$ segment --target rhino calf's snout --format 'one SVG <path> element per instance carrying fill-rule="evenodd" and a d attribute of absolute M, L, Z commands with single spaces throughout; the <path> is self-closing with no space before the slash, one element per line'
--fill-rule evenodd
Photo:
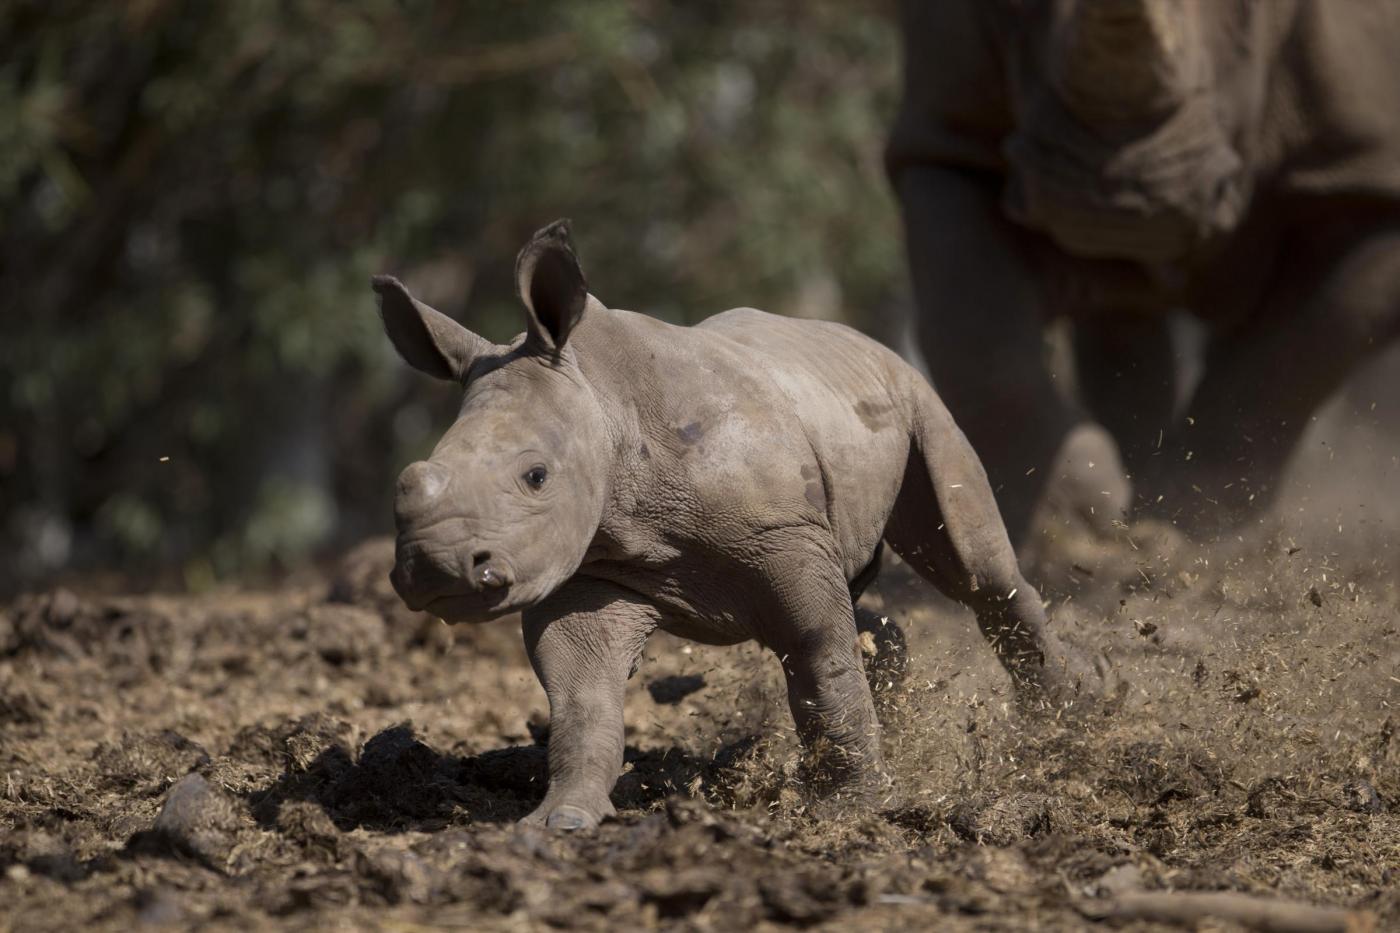
<path fill-rule="evenodd" d="M 395 590 L 409 607 L 415 610 L 423 609 L 434 599 L 451 591 L 455 584 L 460 590 L 462 575 L 457 568 L 419 549 L 410 549 L 400 546 L 389 578 Z"/>
<path fill-rule="evenodd" d="M 515 574 L 507 562 L 492 555 L 490 551 L 468 547 L 438 549 L 401 541 L 390 577 L 393 587 L 409 607 L 415 610 L 429 609 L 439 599 L 469 599 L 474 596 L 485 599 L 503 595 L 515 581 Z"/>

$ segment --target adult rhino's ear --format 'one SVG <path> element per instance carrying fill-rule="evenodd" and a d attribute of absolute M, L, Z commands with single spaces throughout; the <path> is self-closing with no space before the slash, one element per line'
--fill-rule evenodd
<path fill-rule="evenodd" d="M 563 347 L 570 333 L 582 317 L 588 298 L 587 285 L 580 263 L 571 241 L 568 220 L 558 220 L 535 233 L 518 255 L 516 265 L 517 290 L 528 314 L 530 339 L 556 351 Z"/>
<path fill-rule="evenodd" d="M 439 379 L 462 381 L 475 358 L 492 349 L 493 345 L 448 317 L 414 298 L 398 280 L 390 276 L 374 276 L 371 284 L 379 299 L 380 313 L 386 333 L 402 358 L 415 368 Z"/>

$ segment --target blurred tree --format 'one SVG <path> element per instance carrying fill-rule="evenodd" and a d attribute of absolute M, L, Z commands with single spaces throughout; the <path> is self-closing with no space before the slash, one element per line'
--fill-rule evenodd
<path fill-rule="evenodd" d="M 427 447 L 454 411 L 454 395 L 406 373 L 380 334 L 366 278 L 376 270 L 398 273 L 429 301 L 499 341 L 520 329 L 509 275 L 515 250 L 533 228 L 568 215 L 602 300 L 683 322 L 738 304 L 845 319 L 877 332 L 903 280 L 899 233 L 879 162 L 893 99 L 897 47 L 886 5 L 787 0 L 677 4 L 640 0 L 477 0 L 467 4 L 413 0 L 232 0 L 223 4 L 175 0 L 11 0 L 0 8 L 0 389 L 0 534 L 14 559 L 0 568 L 10 587 L 66 566 L 181 567 L 190 582 L 303 558 L 316 548 L 387 528 L 394 471 Z"/>

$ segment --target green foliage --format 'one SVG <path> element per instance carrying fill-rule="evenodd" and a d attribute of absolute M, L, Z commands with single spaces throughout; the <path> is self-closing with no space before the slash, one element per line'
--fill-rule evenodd
<path fill-rule="evenodd" d="M 645 0 L 479 0 L 466 4 L 409 0 L 237 0 L 233 2 L 14 0 L 0 8 L 0 334 L 0 475 L 5 543 L 22 558 L 0 573 L 34 575 L 61 561 L 182 565 L 216 573 L 294 561 L 331 540 L 386 528 L 393 472 L 426 448 L 453 411 L 452 393 L 405 373 L 379 333 L 367 276 L 390 270 L 439 307 L 499 341 L 521 329 L 509 275 L 515 250 L 534 227 L 570 215 L 594 290 L 605 302 L 688 323 L 735 304 L 843 318 L 874 329 L 902 280 L 898 231 L 878 158 L 893 100 L 896 43 L 886 10 L 828 0 L 666 4 Z"/>

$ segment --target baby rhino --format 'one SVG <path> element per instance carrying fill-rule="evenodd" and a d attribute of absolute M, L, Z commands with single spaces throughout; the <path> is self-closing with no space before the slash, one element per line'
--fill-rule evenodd
<path fill-rule="evenodd" d="M 385 330 L 402 357 L 418 370 L 465 387 L 461 411 L 428 460 L 409 465 L 399 478 L 394 506 L 398 533 L 393 584 L 406 604 L 453 622 L 482 622 L 520 610 L 528 655 L 550 703 L 549 786 L 544 802 L 526 819 L 564 830 L 592 826 L 615 811 L 608 796 L 624 764 L 624 683 L 636 670 L 645 641 L 655 628 L 713 645 L 757 639 L 782 660 L 793 717 L 804 742 L 831 750 L 830 765 L 840 786 L 857 791 L 883 781 L 879 733 L 858 647 L 851 587 L 872 564 L 882 539 L 941 592 L 970 607 L 1024 700 L 1063 702 L 1093 670 L 1047 632 L 1041 599 L 1021 575 L 981 464 L 929 384 L 894 353 L 845 326 L 735 308 L 687 329 L 605 306 L 589 293 L 565 220 L 540 230 L 518 255 L 516 275 L 527 331 L 507 346 L 492 344 L 417 300 L 394 278 L 374 278 Z"/>

